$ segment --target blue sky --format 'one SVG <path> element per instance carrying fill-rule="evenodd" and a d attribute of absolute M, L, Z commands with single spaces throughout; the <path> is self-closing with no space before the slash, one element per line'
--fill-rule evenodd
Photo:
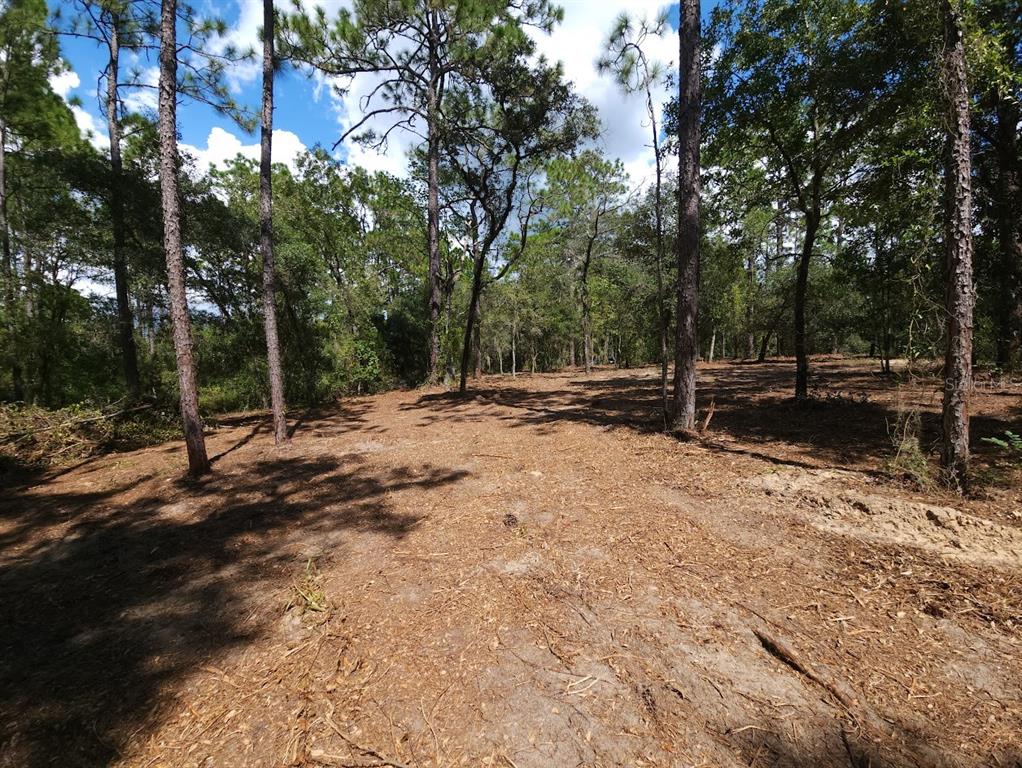
<path fill-rule="evenodd" d="M 607 154 L 622 160 L 636 185 L 648 181 L 652 160 L 642 98 L 624 96 L 609 78 L 598 75 L 594 65 L 603 40 L 615 17 L 624 10 L 636 17 L 653 17 L 663 5 L 655 0 L 562 0 L 566 21 L 551 34 L 537 38 L 539 50 L 549 58 L 563 61 L 567 78 L 598 107 L 605 129 L 600 143 Z M 298 152 L 319 143 L 330 148 L 346 127 L 358 116 L 358 97 L 373 85 L 370 77 L 359 80 L 346 98 L 338 97 L 326 82 L 293 71 L 283 73 L 277 80 L 276 95 L 274 160 L 291 163 Z M 184 104 L 179 111 L 179 127 L 183 149 L 195 155 L 202 166 L 221 163 L 240 152 L 255 158 L 259 139 L 202 104 Z M 96 144 L 105 143 L 102 114 L 96 95 L 97 80 L 104 63 L 102 51 L 89 41 L 64 38 L 63 53 L 71 68 L 54 86 L 68 98 L 77 97 L 82 103 L 75 111 L 80 127 L 92 131 Z M 208 0 L 206 6 L 199 4 L 200 11 L 219 14 L 231 28 L 226 38 L 213 45 L 257 46 L 262 4 L 257 0 L 227 0 L 213 4 Z M 340 147 L 339 156 L 353 163 L 398 174 L 405 173 L 404 156 L 414 139 L 408 136 L 395 138 L 384 156 L 358 146 Z M 232 68 L 228 76 L 235 99 L 255 109 L 259 102 L 259 64 L 255 61 Z M 652 43 L 652 55 L 667 64 L 677 60 L 677 36 L 669 35 Z M 145 90 L 128 95 L 130 105 L 145 109 L 155 105 L 155 91 Z M 139 61 L 138 66 L 155 83 L 155 61 Z M 331 14 L 349 0 L 327 0 L 323 4 Z M 677 24 L 677 4 L 671 8 L 672 24 Z M 661 91 L 661 101 L 666 100 L 666 91 Z"/>

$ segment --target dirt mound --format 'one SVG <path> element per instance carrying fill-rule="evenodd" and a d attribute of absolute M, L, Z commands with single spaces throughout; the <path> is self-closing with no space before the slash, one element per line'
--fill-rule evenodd
<path fill-rule="evenodd" d="M 790 507 L 817 528 L 880 542 L 915 547 L 939 553 L 943 556 L 972 563 L 1012 568 L 1022 567 L 1022 530 L 1001 525 L 950 507 L 861 492 L 846 486 L 856 481 L 862 482 L 862 477 L 856 473 L 831 470 L 798 470 L 789 472 L 776 472 L 750 479 L 750 484 L 772 495 L 791 502 Z"/>

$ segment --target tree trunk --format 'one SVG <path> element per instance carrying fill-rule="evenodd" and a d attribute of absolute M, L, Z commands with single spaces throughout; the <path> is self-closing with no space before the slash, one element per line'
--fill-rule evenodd
<path fill-rule="evenodd" d="M 580 293 L 582 314 L 584 367 L 586 374 L 591 373 L 593 362 L 593 345 L 591 321 L 591 311 L 587 277 L 588 267 L 588 262 L 583 271 L 583 278 Z"/>
<path fill-rule="evenodd" d="M 944 37 L 942 69 L 946 101 L 945 196 L 946 302 L 946 351 L 944 377 L 942 466 L 949 481 L 962 489 L 967 487 L 970 449 L 968 405 L 972 387 L 973 310 L 975 301 L 972 258 L 972 213 L 969 98 L 964 41 L 960 17 L 950 0 L 944 0 Z"/>
<path fill-rule="evenodd" d="M 511 374 L 513 378 L 517 375 L 517 313 L 515 308 L 512 319 L 511 338 Z"/>
<path fill-rule="evenodd" d="M 275 444 L 279 446 L 288 442 L 282 362 L 278 333 L 276 311 L 276 279 L 273 234 L 272 209 L 272 132 L 273 128 L 275 55 L 274 48 L 274 27 L 275 17 L 273 0 L 263 0 L 263 51 L 260 177 L 260 243 L 263 260 L 263 294 L 264 322 Z"/>
<path fill-rule="evenodd" d="M 820 222 L 819 214 L 815 207 L 805 214 L 805 231 L 802 250 L 798 261 L 795 295 L 794 318 L 794 338 L 796 362 L 796 374 L 795 397 L 798 402 L 808 400 L 808 391 L 809 371 L 805 312 L 806 306 L 810 263 Z"/>
<path fill-rule="evenodd" d="M 711 341 L 708 354 L 708 362 L 712 363 L 714 358 L 715 349 L 717 334 L 714 328 L 711 333 Z"/>
<path fill-rule="evenodd" d="M 1022 177 L 1022 161 L 1019 156 L 1017 127 L 1022 119 L 1018 105 L 1007 99 L 1001 99 L 997 107 L 997 119 L 995 149 L 997 156 L 997 177 L 998 247 L 1001 263 L 999 273 L 1000 282 L 998 307 L 997 364 L 1002 370 L 1013 370 L 1019 366 L 1022 349 Z"/>
<path fill-rule="evenodd" d="M 477 319 L 479 299 L 482 286 L 483 263 L 484 257 L 479 251 L 478 244 L 474 242 L 473 267 L 473 275 L 470 300 L 464 336 L 460 370 L 459 392 L 465 394 L 467 387 L 467 380 L 472 348 L 472 339 Z"/>
<path fill-rule="evenodd" d="M 113 268 L 123 371 L 128 392 L 132 399 L 138 399 L 141 391 L 132 313 L 128 290 L 126 255 L 126 227 L 122 183 L 123 167 L 121 151 L 121 130 L 118 103 L 120 20 L 117 14 L 113 12 L 109 29 L 108 45 L 109 57 L 107 76 L 106 112 L 110 145 L 111 183 L 110 197 L 113 246 Z"/>
<path fill-rule="evenodd" d="M 772 335 L 773 329 L 768 329 L 763 335 L 758 354 L 756 359 L 758 363 L 765 362 L 769 348 L 769 343 Z"/>
<path fill-rule="evenodd" d="M 678 272 L 674 383 L 672 420 L 675 428 L 690 430 L 695 428 L 696 404 L 696 366 L 698 355 L 698 331 L 697 327 L 699 270 L 700 124 L 701 102 L 700 39 L 700 0 L 682 0 L 679 34 L 680 98 L 678 121 L 679 137 Z"/>
<path fill-rule="evenodd" d="M 661 404 L 664 426 L 669 425 L 670 403 L 668 391 L 669 365 L 669 314 L 666 304 L 663 275 L 665 256 L 662 195 L 663 160 L 660 149 L 659 129 L 656 118 L 657 112 L 651 89 L 646 85 L 647 109 L 650 120 L 655 163 L 654 207 L 656 260 L 655 271 L 660 350 L 660 374 Z"/>
<path fill-rule="evenodd" d="M 180 390 L 180 404 L 190 472 L 194 475 L 206 474 L 210 469 L 203 436 L 203 427 L 198 408 L 198 398 L 185 284 L 179 207 L 176 105 L 177 89 L 176 0 L 163 0 L 161 14 L 159 105 L 160 177 L 164 236 L 164 246 L 168 276 L 169 303 Z"/>
<path fill-rule="evenodd" d="M 748 360 L 753 359 L 756 353 L 753 306 L 751 300 L 757 286 L 755 253 L 750 253 L 746 261 L 746 275 L 748 295 L 745 308 L 746 348 L 744 358 Z"/>
<path fill-rule="evenodd" d="M 6 127 L 0 123 L 0 246 L 2 250 L 4 277 L 4 296 L 9 342 L 13 347 L 13 342 L 17 335 L 15 318 L 16 312 L 17 286 L 16 288 L 17 274 L 11 245 L 8 215 L 8 198 L 6 180 Z M 24 381 L 17 351 L 13 348 L 10 363 L 11 368 L 13 400 L 23 402 L 25 395 Z"/>
<path fill-rule="evenodd" d="M 481 306 L 477 306 L 475 323 L 473 329 L 473 343 L 474 371 L 474 378 L 479 379 L 482 375 L 482 370 L 483 360 L 481 338 L 481 324 L 482 310 Z"/>
<path fill-rule="evenodd" d="M 429 11 L 429 67 L 427 89 L 427 209 L 428 281 L 428 302 L 430 325 L 427 377 L 427 384 L 434 385 L 439 382 L 441 289 L 440 282 L 440 249 L 439 160 L 440 156 L 439 93 L 438 31 L 434 11 Z"/>

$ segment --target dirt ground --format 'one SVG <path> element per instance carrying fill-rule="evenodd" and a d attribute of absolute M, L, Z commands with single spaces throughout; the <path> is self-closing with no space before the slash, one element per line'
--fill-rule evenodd
<path fill-rule="evenodd" d="M 483 378 L 469 398 L 422 390 L 357 399 L 301 417 L 290 448 L 275 451 L 264 415 L 222 420 L 208 438 L 216 472 L 201 483 L 182 479 L 185 458 L 180 443 L 100 458 L 32 478 L 6 478 L 0 505 L 0 766 L 504 766 L 532 768 L 567 766 L 1022 766 L 1022 482 L 998 451 L 979 440 L 1022 422 L 1022 386 L 980 380 L 973 424 L 981 481 L 969 499 L 908 485 L 885 471 L 898 410 L 922 411 L 925 449 L 934 444 L 939 397 L 932 383 L 910 385 L 875 375 L 867 361 L 816 360 L 817 401 L 801 408 L 789 400 L 792 363 L 707 365 L 700 370 L 701 410 L 714 413 L 705 439 L 685 442 L 657 433 L 657 373 L 652 369 Z"/>

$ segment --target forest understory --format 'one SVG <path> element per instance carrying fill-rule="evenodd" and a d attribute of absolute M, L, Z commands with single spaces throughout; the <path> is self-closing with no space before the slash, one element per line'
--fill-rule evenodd
<path fill-rule="evenodd" d="M 1022 419 L 1022 384 L 979 380 L 971 409 L 977 485 L 968 499 L 901 479 L 892 468 L 893 438 L 904 413 L 920 413 L 924 455 L 940 438 L 937 382 L 878 375 L 871 360 L 814 360 L 814 382 L 825 395 L 799 406 L 789 399 L 791 361 L 699 367 L 700 420 L 713 413 L 702 437 L 685 442 L 659 432 L 657 369 L 482 377 L 467 397 L 430 388 L 348 400 L 298 417 L 290 446 L 277 450 L 265 413 L 227 419 L 207 437 L 215 471 L 204 480 L 186 480 L 184 448 L 178 441 L 19 478 L 0 501 L 0 767 L 18 766 L 563 766 L 1022 766 L 1022 486 L 1018 465 L 980 438 L 999 435 Z"/>

